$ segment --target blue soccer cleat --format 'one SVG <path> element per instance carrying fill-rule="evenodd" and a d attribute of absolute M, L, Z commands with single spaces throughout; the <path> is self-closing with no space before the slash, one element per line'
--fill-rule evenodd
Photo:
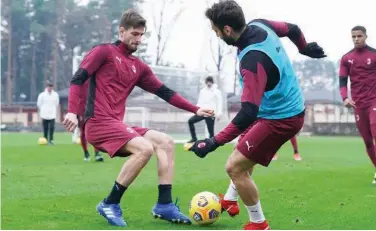
<path fill-rule="evenodd" d="M 118 226 L 127 226 L 127 225 L 122 216 L 122 211 L 119 204 L 107 204 L 102 201 L 102 202 L 98 204 L 96 208 L 100 215 L 101 215 L 106 218 L 111 225 Z"/>
<path fill-rule="evenodd" d="M 182 213 L 181 213 L 176 200 L 176 203 L 162 204 L 157 203 L 153 208 L 152 211 L 154 218 L 157 218 L 165 220 L 173 223 L 184 224 L 190 224 L 192 223 L 190 219 Z"/>

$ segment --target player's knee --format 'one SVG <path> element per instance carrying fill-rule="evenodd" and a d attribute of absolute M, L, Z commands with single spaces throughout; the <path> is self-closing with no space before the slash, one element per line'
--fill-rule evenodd
<path fill-rule="evenodd" d="M 138 154 L 144 158 L 146 159 L 150 159 L 152 156 L 154 152 L 154 150 L 153 145 L 149 142 L 143 142 L 145 143 L 141 146 L 140 146 Z"/>
<path fill-rule="evenodd" d="M 230 160 L 228 160 L 225 167 L 226 169 L 226 171 L 229 177 L 232 179 L 239 175 L 241 172 L 239 167 L 238 169 L 238 166 L 234 164 L 235 163 Z"/>
<path fill-rule="evenodd" d="M 154 144 L 156 149 L 162 149 L 166 151 L 167 152 L 171 152 L 174 148 L 174 143 L 173 138 L 164 133 L 163 133 L 161 134 L 160 134 L 158 139 L 156 143 L 157 144 Z"/>

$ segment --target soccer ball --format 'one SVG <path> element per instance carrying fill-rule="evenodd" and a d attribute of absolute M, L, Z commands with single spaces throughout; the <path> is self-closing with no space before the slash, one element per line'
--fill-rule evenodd
<path fill-rule="evenodd" d="M 190 217 L 198 224 L 201 225 L 208 225 L 213 223 L 217 221 L 221 214 L 222 210 L 219 197 L 218 196 L 210 192 L 204 191 L 206 192 L 201 192 L 195 195 L 192 199 L 190 203 L 189 212 Z"/>
<path fill-rule="evenodd" d="M 187 151 L 191 148 L 194 143 L 185 143 L 184 146 L 184 150 Z"/>
<path fill-rule="evenodd" d="M 46 138 L 44 137 L 40 137 L 38 140 L 38 144 L 41 145 L 46 145 L 48 142 Z"/>

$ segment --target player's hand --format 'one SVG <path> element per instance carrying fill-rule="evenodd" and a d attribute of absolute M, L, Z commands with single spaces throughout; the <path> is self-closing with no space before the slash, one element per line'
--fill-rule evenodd
<path fill-rule="evenodd" d="M 346 98 L 344 101 L 344 102 L 345 107 L 352 108 L 350 107 L 356 108 L 355 102 L 351 99 L 350 98 Z"/>
<path fill-rule="evenodd" d="M 65 116 L 63 123 L 63 124 L 68 131 L 73 132 L 76 128 L 78 124 L 78 119 L 76 114 L 72 113 L 67 113 Z"/>
<path fill-rule="evenodd" d="M 323 48 L 319 46 L 316 42 L 311 42 L 313 43 L 308 43 L 305 48 L 301 51 L 299 52 L 302 54 L 312 58 L 322 58 L 327 57 L 324 52 Z"/>
<path fill-rule="evenodd" d="M 206 117 L 213 117 L 214 115 L 214 110 L 210 109 L 201 108 L 195 113 L 199 116 Z"/>
<path fill-rule="evenodd" d="M 194 143 L 189 150 L 190 151 L 194 152 L 198 157 L 203 158 L 210 152 L 214 151 L 215 150 L 219 147 L 219 145 L 215 139 L 214 137 L 210 138 L 207 138 L 203 140 L 199 140 Z"/>

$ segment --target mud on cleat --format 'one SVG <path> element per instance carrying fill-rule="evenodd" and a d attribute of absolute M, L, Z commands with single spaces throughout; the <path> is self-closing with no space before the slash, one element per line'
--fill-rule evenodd
<path fill-rule="evenodd" d="M 96 208 L 99 214 L 106 218 L 109 224 L 116 226 L 123 226 L 121 227 L 127 226 L 127 225 L 122 216 L 122 211 L 119 204 L 107 204 L 102 201 L 102 202 L 99 203 Z"/>
<path fill-rule="evenodd" d="M 234 201 L 224 200 L 224 196 L 223 194 L 219 194 L 220 201 L 222 208 L 222 212 L 225 211 L 232 217 L 233 217 L 239 214 L 240 211 L 239 206 L 237 201 Z"/>
<path fill-rule="evenodd" d="M 160 204 L 158 203 L 153 207 L 152 212 L 153 217 L 168 221 L 173 223 L 182 224 L 190 224 L 192 223 L 190 219 L 185 215 L 181 213 L 179 208 L 177 205 L 178 200 L 176 200 L 176 203 Z"/>

